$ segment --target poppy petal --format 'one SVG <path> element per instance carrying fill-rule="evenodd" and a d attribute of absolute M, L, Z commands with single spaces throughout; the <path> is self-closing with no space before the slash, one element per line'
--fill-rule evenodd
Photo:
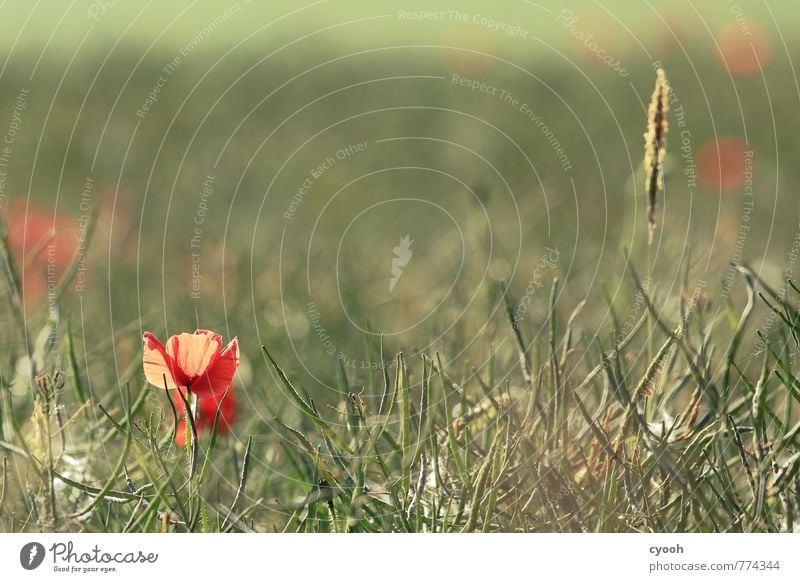
<path fill-rule="evenodd" d="M 237 368 L 239 363 L 239 354 L 238 339 L 234 338 L 225 348 L 211 364 L 205 374 L 198 378 L 191 386 L 192 392 L 200 396 L 221 395 L 231 386 Z"/>
<path fill-rule="evenodd" d="M 219 351 L 221 347 L 221 338 L 203 334 L 192 334 L 184 333 L 169 338 L 166 347 L 166 353 L 173 358 L 174 362 L 187 378 L 192 382 L 207 371 L 210 366 L 219 355 Z"/>
<path fill-rule="evenodd" d="M 197 329 L 194 333 L 194 335 L 204 335 L 214 340 L 221 346 L 223 342 L 223 339 L 221 335 L 209 330 Z"/>
<path fill-rule="evenodd" d="M 175 369 L 175 365 L 172 359 L 167 353 L 163 344 L 150 332 L 144 332 L 143 337 L 144 346 L 143 351 L 143 366 L 145 378 L 149 383 L 158 388 L 165 388 L 165 382 L 164 378 L 166 377 L 166 388 L 170 389 L 174 389 L 179 385 L 184 383 L 184 379 L 180 377 L 180 373 Z"/>

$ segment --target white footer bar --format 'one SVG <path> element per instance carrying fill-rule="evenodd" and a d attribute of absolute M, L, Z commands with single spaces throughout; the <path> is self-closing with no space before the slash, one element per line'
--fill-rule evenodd
<path fill-rule="evenodd" d="M 305 580 L 326 582 L 368 580 L 415 582 L 425 580 L 547 580 L 551 579 L 636 581 L 703 580 L 733 579 L 750 580 L 800 580 L 800 536 L 785 534 L 478 534 L 467 535 L 373 534 L 0 534 L 0 570 L 3 580 L 106 580 L 111 581 L 190 580 L 194 579 L 250 582 L 256 580 Z"/>

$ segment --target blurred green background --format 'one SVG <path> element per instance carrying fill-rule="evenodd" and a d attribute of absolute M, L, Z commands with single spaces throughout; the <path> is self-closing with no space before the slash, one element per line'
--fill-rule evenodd
<path fill-rule="evenodd" d="M 585 337 L 601 334 L 608 315 L 602 288 L 624 312 L 633 292 L 624 267 L 624 248 L 643 269 L 646 258 L 642 157 L 647 105 L 659 63 L 666 70 L 673 92 L 665 187 L 658 209 L 659 228 L 652 255 L 662 309 L 670 309 L 681 284 L 677 265 L 690 255 L 692 281 L 705 283 L 709 294 L 724 303 L 729 261 L 743 260 L 779 288 L 798 228 L 800 93 L 793 57 L 799 54 L 797 3 L 735 2 L 417 2 L 98 2 L 5 2 L 0 9 L 0 130 L 9 138 L 0 210 L 10 225 L 29 224 L 17 245 L 29 254 L 42 237 L 32 223 L 41 215 L 61 228 L 57 244 L 82 260 L 79 277 L 70 282 L 60 303 L 59 326 L 68 320 L 81 339 L 82 368 L 94 387 L 113 386 L 138 355 L 142 329 L 161 336 L 201 327 L 240 337 L 244 361 L 239 382 L 247 388 L 264 365 L 259 348 L 264 343 L 313 392 L 335 391 L 336 359 L 346 362 L 349 384 L 360 387 L 376 369 L 379 334 L 384 333 L 387 353 L 441 350 L 457 365 L 481 364 L 491 344 L 510 340 L 502 314 L 501 283 L 508 282 L 514 302 L 529 297 L 522 324 L 528 337 L 540 335 L 550 280 L 557 275 L 563 283 L 558 300 L 567 310 L 586 297 L 592 308 L 580 325 Z M 49 262 L 39 258 L 24 265 L 26 327 L 33 339 L 49 317 L 47 295 L 42 292 Z M 4 365 L 14 366 L 20 333 L 4 300 L 2 322 Z M 394 250 L 407 235 L 412 253 L 392 288 Z M 93 227 L 91 245 L 79 244 L 90 216 Z M 68 272 L 67 259 L 52 259 L 60 278 Z M 740 302 L 742 289 L 734 285 L 730 297 Z"/>

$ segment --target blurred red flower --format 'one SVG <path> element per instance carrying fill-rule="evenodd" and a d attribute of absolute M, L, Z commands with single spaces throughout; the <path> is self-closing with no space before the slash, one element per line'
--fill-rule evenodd
<path fill-rule="evenodd" d="M 227 392 L 216 393 L 208 397 L 197 397 L 194 419 L 198 435 L 212 431 L 217 411 L 219 408 L 220 414 L 216 432 L 221 436 L 227 434 L 235 420 L 236 412 L 236 405 L 231 385 Z M 186 428 L 185 405 L 182 398 L 176 394 L 175 402 L 176 408 L 180 418 L 175 439 L 176 444 L 180 446 L 186 446 Z M 181 389 L 181 393 L 186 397 L 186 392 Z"/>
<path fill-rule="evenodd" d="M 74 258 L 77 248 L 77 226 L 75 220 L 66 214 L 48 211 L 27 200 L 16 198 L 10 204 L 8 215 L 7 242 L 10 253 L 19 271 L 21 290 L 26 301 L 34 303 L 44 297 L 50 286 L 54 289 L 66 272 Z"/>
<path fill-rule="evenodd" d="M 744 172 L 748 153 L 746 142 L 737 137 L 730 136 L 708 141 L 702 145 L 698 153 L 698 173 L 700 181 L 704 186 L 716 190 L 729 190 L 742 184 L 745 178 Z"/>
<path fill-rule="evenodd" d="M 770 62 L 772 54 L 772 45 L 769 38 L 756 22 L 749 20 L 747 22 L 731 21 L 721 29 L 717 35 L 717 48 L 715 52 L 716 59 L 721 67 L 737 75 L 750 75 L 758 72 Z"/>
<path fill-rule="evenodd" d="M 144 374 L 148 382 L 158 388 L 165 388 L 165 379 L 167 389 L 184 388 L 202 398 L 215 396 L 219 398 L 230 386 L 239 363 L 238 339 L 234 338 L 226 347 L 222 348 L 222 337 L 217 333 L 206 330 L 196 330 L 193 334 L 185 333 L 171 336 L 164 345 L 150 332 L 144 332 L 143 337 L 144 344 L 143 361 Z"/>

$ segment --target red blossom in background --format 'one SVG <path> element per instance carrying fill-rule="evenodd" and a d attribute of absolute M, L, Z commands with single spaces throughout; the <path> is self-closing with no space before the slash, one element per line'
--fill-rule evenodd
<path fill-rule="evenodd" d="M 748 153 L 747 144 L 740 138 L 732 136 L 727 136 L 706 142 L 699 150 L 697 157 L 698 174 L 701 182 L 704 186 L 714 190 L 730 190 L 742 184 L 745 179 L 745 170 Z"/>
<path fill-rule="evenodd" d="M 236 417 L 236 405 L 232 387 L 225 392 L 206 397 L 197 397 L 197 402 L 194 419 L 198 435 L 212 431 L 218 408 L 220 413 L 217 429 L 219 435 L 227 434 Z M 176 444 L 183 447 L 186 443 L 186 428 L 185 405 L 181 397 L 176 394 L 175 401 L 176 408 L 180 418 L 175 439 Z M 186 396 L 185 390 L 181 390 L 182 394 Z"/>
<path fill-rule="evenodd" d="M 750 75 L 758 73 L 769 64 L 772 56 L 772 43 L 769 37 L 754 20 L 749 20 L 745 23 L 731 21 L 720 30 L 716 37 L 717 46 L 715 52 L 716 60 L 723 69 L 735 75 Z"/>
<path fill-rule="evenodd" d="M 26 301 L 35 303 L 44 297 L 48 289 L 48 285 L 57 285 L 69 267 L 78 248 L 76 223 L 72 218 L 62 213 L 54 213 L 24 199 L 15 198 L 10 205 L 8 215 L 7 242 L 10 253 L 18 269 L 22 293 Z M 48 281 L 48 266 L 52 271 L 53 281 Z"/>

